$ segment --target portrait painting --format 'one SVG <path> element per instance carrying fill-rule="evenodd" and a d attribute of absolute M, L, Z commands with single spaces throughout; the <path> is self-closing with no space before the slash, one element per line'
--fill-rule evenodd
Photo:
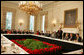
<path fill-rule="evenodd" d="M 71 10 L 67 10 L 63 13 L 65 13 L 64 16 L 64 27 L 69 28 L 75 28 L 76 26 L 77 14 L 77 9 L 73 9 Z"/>

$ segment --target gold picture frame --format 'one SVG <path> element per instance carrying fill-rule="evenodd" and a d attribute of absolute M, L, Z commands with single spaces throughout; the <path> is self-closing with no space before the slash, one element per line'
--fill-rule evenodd
<path fill-rule="evenodd" d="M 74 9 L 66 10 L 64 12 L 64 28 L 76 28 L 77 27 L 76 23 L 78 16 L 78 8 Z"/>

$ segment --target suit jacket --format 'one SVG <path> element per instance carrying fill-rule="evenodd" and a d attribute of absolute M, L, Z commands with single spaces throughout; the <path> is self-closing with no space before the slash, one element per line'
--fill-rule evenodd
<path fill-rule="evenodd" d="M 78 39 L 78 42 L 82 42 L 82 38 L 80 36 Z M 77 37 L 74 39 L 77 40 Z"/>
<path fill-rule="evenodd" d="M 44 33 L 39 33 L 42 35 L 44 35 Z"/>
<path fill-rule="evenodd" d="M 13 31 L 14 34 L 16 34 L 16 31 Z"/>
<path fill-rule="evenodd" d="M 68 35 L 66 38 L 66 35 L 64 39 L 67 40 L 69 39 Z"/>
<path fill-rule="evenodd" d="M 26 34 L 28 34 L 28 31 L 26 31 Z"/>
<path fill-rule="evenodd" d="M 62 30 L 58 30 L 57 33 L 59 38 L 62 39 L 62 35 L 63 31 Z"/>
<path fill-rule="evenodd" d="M 24 34 L 24 31 L 21 33 Z"/>
<path fill-rule="evenodd" d="M 4 33 L 6 34 L 7 32 L 5 29 Z"/>
<path fill-rule="evenodd" d="M 75 40 L 75 37 L 71 36 L 73 37 L 69 37 L 69 38 L 71 41 Z"/>

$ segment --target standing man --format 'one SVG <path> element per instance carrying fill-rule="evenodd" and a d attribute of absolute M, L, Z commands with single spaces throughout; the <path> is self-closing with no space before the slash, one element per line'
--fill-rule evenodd
<path fill-rule="evenodd" d="M 63 31 L 62 32 L 61 27 L 57 32 L 57 34 L 58 38 L 62 39 L 62 35 Z"/>

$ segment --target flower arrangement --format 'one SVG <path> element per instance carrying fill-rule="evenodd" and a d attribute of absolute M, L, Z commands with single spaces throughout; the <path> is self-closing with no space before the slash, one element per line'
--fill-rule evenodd
<path fill-rule="evenodd" d="M 16 39 L 14 40 L 10 40 L 13 42 L 23 49 L 27 52 L 31 54 L 47 54 L 56 53 L 56 51 L 60 51 L 61 50 L 61 46 L 58 46 L 54 44 L 52 44 L 42 41 L 35 39 Z"/>

